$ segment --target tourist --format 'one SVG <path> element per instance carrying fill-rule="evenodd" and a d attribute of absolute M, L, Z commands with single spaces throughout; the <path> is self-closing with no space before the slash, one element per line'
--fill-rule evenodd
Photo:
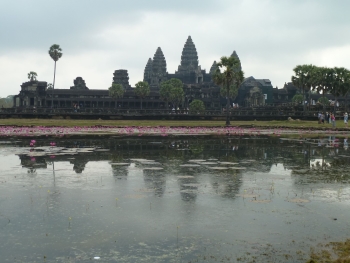
<path fill-rule="evenodd" d="M 344 138 L 344 149 L 347 150 L 348 148 L 348 138 Z"/>
<path fill-rule="evenodd" d="M 348 115 L 346 111 L 344 114 L 344 123 L 347 128 L 348 126 Z"/>
<path fill-rule="evenodd" d="M 318 112 L 318 124 L 322 123 L 321 122 L 321 112 Z"/>
<path fill-rule="evenodd" d="M 325 120 L 328 124 L 329 122 L 329 114 L 327 111 L 325 114 Z"/>
<path fill-rule="evenodd" d="M 321 114 L 321 118 L 320 116 L 321 122 L 323 125 L 324 123 L 325 116 L 322 112 Z"/>
<path fill-rule="evenodd" d="M 335 128 L 336 127 L 336 123 L 335 114 L 332 113 L 331 116 L 332 127 Z"/>

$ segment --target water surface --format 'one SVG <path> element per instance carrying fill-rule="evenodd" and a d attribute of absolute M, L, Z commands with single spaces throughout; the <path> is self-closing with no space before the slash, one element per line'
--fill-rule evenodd
<path fill-rule="evenodd" d="M 229 138 L 195 138 L 189 139 L 167 138 L 129 138 L 79 139 L 37 140 L 31 148 L 29 139 L 0 141 L 0 248 L 1 262 L 233 262 L 304 262 L 308 257 L 311 247 L 323 242 L 341 241 L 349 237 L 349 166 L 350 154 L 347 147 L 347 140 L 330 137 L 308 140 L 294 140 L 279 138 L 233 137 Z"/>

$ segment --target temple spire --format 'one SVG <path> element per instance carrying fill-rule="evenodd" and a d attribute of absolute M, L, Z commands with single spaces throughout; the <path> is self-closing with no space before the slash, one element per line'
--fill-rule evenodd
<path fill-rule="evenodd" d="M 160 47 L 158 47 L 155 54 L 153 58 L 152 65 L 151 83 L 151 88 L 154 87 L 158 87 L 161 82 L 167 80 L 167 74 L 166 61 L 163 53 Z"/>
<path fill-rule="evenodd" d="M 144 77 L 143 81 L 145 81 L 149 83 L 150 84 L 151 82 L 152 68 L 153 61 L 150 57 L 146 65 L 144 72 Z"/>
<path fill-rule="evenodd" d="M 198 61 L 198 56 L 196 48 L 192 40 L 191 36 L 189 36 L 185 44 L 182 52 L 181 61 L 181 65 L 180 65 L 178 70 L 179 72 L 183 71 L 196 70 L 198 67 L 199 62 Z"/>
<path fill-rule="evenodd" d="M 210 73 L 209 71 L 210 75 L 212 75 L 214 73 L 217 68 L 217 63 L 218 62 L 214 61 L 210 69 Z"/>
<path fill-rule="evenodd" d="M 234 50 L 232 54 L 231 53 L 231 57 L 234 57 L 238 59 L 240 63 L 240 70 L 242 70 L 242 68 L 240 60 L 235 50 Z"/>
<path fill-rule="evenodd" d="M 155 54 L 153 58 L 152 67 L 152 73 L 155 74 L 166 74 L 167 70 L 166 69 L 166 61 L 163 53 L 160 47 L 158 47 Z"/>

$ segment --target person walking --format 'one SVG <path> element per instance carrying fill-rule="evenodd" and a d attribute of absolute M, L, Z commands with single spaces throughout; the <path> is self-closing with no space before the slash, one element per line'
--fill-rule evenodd
<path fill-rule="evenodd" d="M 344 123 L 347 128 L 348 126 L 348 115 L 346 111 L 344 114 Z"/>
<path fill-rule="evenodd" d="M 334 113 L 332 113 L 331 116 L 332 127 L 335 128 L 336 126 L 336 121 Z"/>

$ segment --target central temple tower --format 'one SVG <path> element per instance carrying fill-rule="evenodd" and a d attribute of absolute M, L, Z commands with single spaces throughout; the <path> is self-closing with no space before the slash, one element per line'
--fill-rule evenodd
<path fill-rule="evenodd" d="M 198 56 L 196 48 L 192 40 L 191 36 L 189 36 L 184 46 L 182 53 L 181 59 L 181 63 L 178 67 L 178 69 L 175 73 L 175 77 L 181 79 L 184 83 L 189 84 L 202 83 L 203 81 L 203 74 L 201 68 L 198 64 L 199 64 L 198 60 Z"/>

